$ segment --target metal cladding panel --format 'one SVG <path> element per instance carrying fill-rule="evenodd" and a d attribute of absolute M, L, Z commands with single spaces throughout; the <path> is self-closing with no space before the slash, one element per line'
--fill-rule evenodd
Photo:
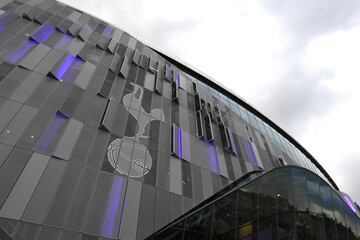
<path fill-rule="evenodd" d="M 18 240 L 22 236 L 38 236 L 38 239 L 54 238 L 67 239 L 142 239 L 161 228 L 228 185 L 252 171 L 266 171 L 286 164 L 304 167 L 320 175 L 326 181 L 333 183 L 331 179 L 306 151 L 285 133 L 250 106 L 197 72 L 142 43 L 131 35 L 79 10 L 50 0 L 32 0 L 28 2 L 13 0 L 0 3 L 0 37 L 3 41 L 0 57 L 0 226 L 9 229 L 9 220 L 14 225 L 12 235 Z M 27 36 L 20 25 L 26 25 Z"/>

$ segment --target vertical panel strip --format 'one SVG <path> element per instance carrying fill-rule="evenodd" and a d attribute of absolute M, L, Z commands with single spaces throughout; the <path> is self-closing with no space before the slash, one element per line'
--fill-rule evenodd
<path fill-rule="evenodd" d="M 38 153 L 33 153 L 33 154 L 23 171 L 18 180 L 0 211 L 0 216 L 15 219 L 19 219 L 23 213 L 42 175 L 49 160 L 49 157 Z"/>
<path fill-rule="evenodd" d="M 121 226 L 120 233 L 119 235 L 120 239 L 135 239 L 136 237 L 136 233 L 138 220 L 139 208 L 140 204 L 141 190 L 142 186 L 141 183 L 135 180 L 129 178 L 126 193 L 123 216 Z"/>
<path fill-rule="evenodd" d="M 26 221 L 41 224 L 46 215 L 46 214 L 51 203 L 52 198 L 56 191 L 61 177 L 66 165 L 66 162 L 56 159 L 52 159 L 48 165 L 29 203 L 27 208 L 24 213 L 22 219 Z"/>
<path fill-rule="evenodd" d="M 68 160 L 70 156 L 75 145 L 77 139 L 84 124 L 74 119 L 71 119 L 55 151 L 53 155 L 56 157 L 63 159 Z"/>

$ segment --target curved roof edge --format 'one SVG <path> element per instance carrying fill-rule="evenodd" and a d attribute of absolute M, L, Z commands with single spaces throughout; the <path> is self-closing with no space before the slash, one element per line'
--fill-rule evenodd
<path fill-rule="evenodd" d="M 112 25 L 127 33 L 152 49 L 173 64 L 187 72 L 193 75 L 198 79 L 209 85 L 230 98 L 236 102 L 240 102 L 245 108 L 251 112 L 256 115 L 270 126 L 276 130 L 298 148 L 305 156 L 309 158 L 316 167 L 320 170 L 333 186 L 336 190 L 340 190 L 334 181 L 326 171 L 308 151 L 302 146 L 289 134 L 268 118 L 253 106 L 242 98 L 220 83 L 205 73 L 193 66 L 189 64 L 177 57 L 173 54 L 167 53 L 163 50 L 148 41 L 128 32 L 125 28 Z M 96 14 L 90 13 L 86 11 L 80 10 L 72 4 L 66 3 L 66 5 L 70 6 L 77 10 L 88 14 L 102 20 L 102 18 Z"/>
<path fill-rule="evenodd" d="M 239 103 L 266 123 L 271 127 L 277 131 L 288 140 L 303 153 L 306 157 L 310 159 L 313 164 L 320 170 L 329 181 L 336 190 L 340 190 L 335 182 L 326 171 L 314 157 L 298 142 L 289 134 L 249 103 L 229 89 L 223 85 L 206 74 L 180 59 L 174 59 L 175 57 L 170 56 L 162 50 L 157 47 L 155 47 L 147 42 L 137 38 L 137 39 L 145 44 L 180 69 L 186 72 L 220 92 L 234 101 Z"/>

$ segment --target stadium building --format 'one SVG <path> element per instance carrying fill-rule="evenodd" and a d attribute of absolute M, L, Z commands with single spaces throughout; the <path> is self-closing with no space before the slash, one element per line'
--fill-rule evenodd
<path fill-rule="evenodd" d="M 349 196 L 342 192 L 320 164 L 292 137 L 256 109 L 209 77 L 192 67 L 137 39 L 129 34 L 86 13 L 52 0 L 0 0 L 0 239 L 31 240 L 156 239 L 348 239 L 360 239 L 359 209 Z"/>

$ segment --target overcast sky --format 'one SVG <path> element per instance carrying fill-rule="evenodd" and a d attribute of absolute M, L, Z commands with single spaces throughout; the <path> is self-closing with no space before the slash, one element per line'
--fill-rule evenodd
<path fill-rule="evenodd" d="M 180 58 L 206 73 L 252 104 L 300 142 L 324 167 L 343 191 L 349 193 L 353 200 L 360 202 L 360 148 L 359 144 L 360 124 L 360 66 L 360 0 L 307 0 L 297 1 L 275 0 L 183 0 L 179 1 L 159 0 L 146 1 L 142 0 L 60 0 L 66 3 L 98 17 Z"/>

